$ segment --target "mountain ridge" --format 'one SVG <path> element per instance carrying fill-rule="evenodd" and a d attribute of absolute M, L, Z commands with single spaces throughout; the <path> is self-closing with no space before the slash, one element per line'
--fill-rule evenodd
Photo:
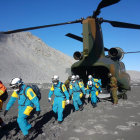
<path fill-rule="evenodd" d="M 5 82 L 9 82 L 9 80 L 15 77 L 22 77 L 25 82 L 42 82 L 40 83 L 52 81 L 51 80 L 52 75 L 58 75 L 60 76 L 60 80 L 65 81 L 68 75 L 67 70 L 71 68 L 70 67 L 74 61 L 72 58 L 55 49 L 50 47 L 47 45 L 37 37 L 32 35 L 30 32 L 23 32 L 25 33 L 21 33 L 6 35 L 0 35 L 0 59 L 4 61 L 0 61 L 1 68 L 0 69 L 0 76 L 1 80 Z"/>

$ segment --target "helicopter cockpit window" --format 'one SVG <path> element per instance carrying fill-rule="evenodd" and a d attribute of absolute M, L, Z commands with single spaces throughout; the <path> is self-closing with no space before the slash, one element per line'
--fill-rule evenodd
<path fill-rule="evenodd" d="M 120 72 L 126 72 L 124 63 L 123 62 L 119 62 L 120 68 Z"/>

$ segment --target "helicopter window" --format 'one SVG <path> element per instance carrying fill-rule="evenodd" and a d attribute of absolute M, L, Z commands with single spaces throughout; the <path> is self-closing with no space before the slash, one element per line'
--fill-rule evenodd
<path fill-rule="evenodd" d="M 105 51 L 105 57 L 109 58 L 110 56 L 109 57 L 108 52 Z"/>
<path fill-rule="evenodd" d="M 125 66 L 123 62 L 119 62 L 120 68 L 120 72 L 125 72 L 126 70 L 125 71 Z"/>

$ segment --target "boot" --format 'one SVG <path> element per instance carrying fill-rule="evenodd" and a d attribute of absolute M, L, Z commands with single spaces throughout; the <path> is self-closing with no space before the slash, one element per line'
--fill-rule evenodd
<path fill-rule="evenodd" d="M 58 124 L 60 124 L 64 121 L 58 121 Z"/>
<path fill-rule="evenodd" d="M 80 105 L 79 108 L 80 111 L 84 110 L 83 109 L 83 105 Z"/>
<path fill-rule="evenodd" d="M 30 137 L 29 137 L 34 130 L 34 128 L 32 126 L 28 131 L 28 135 L 24 136 L 23 140 L 30 140 Z"/>
<path fill-rule="evenodd" d="M 34 130 L 34 128 L 32 126 L 28 131 L 29 134 L 33 132 Z"/>
<path fill-rule="evenodd" d="M 97 104 L 96 103 L 92 103 L 93 108 L 97 107 Z"/>

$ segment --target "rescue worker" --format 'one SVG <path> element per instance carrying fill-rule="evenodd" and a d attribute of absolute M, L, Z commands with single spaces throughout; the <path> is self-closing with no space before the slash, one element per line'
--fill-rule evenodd
<path fill-rule="evenodd" d="M 1 80 L 0 83 L 0 110 L 2 110 L 3 104 L 3 102 L 7 99 L 3 99 L 6 98 L 3 96 L 7 96 L 8 97 L 7 89 L 6 88 L 2 82 Z M 5 124 L 0 116 L 0 126 L 5 126 Z"/>
<path fill-rule="evenodd" d="M 86 94 L 85 91 L 83 84 L 79 82 L 79 84 L 77 81 L 75 76 L 74 74 L 71 78 L 70 88 L 69 92 L 72 97 L 73 101 L 73 104 L 76 111 L 78 111 L 80 109 L 81 112 L 83 109 L 83 104 L 80 98 L 81 96 L 82 98 L 83 93 L 85 95 Z M 82 93 L 81 91 L 82 89 Z"/>
<path fill-rule="evenodd" d="M 90 79 L 87 84 L 87 93 L 86 97 L 87 99 L 90 95 L 91 99 L 91 103 L 94 109 L 97 105 L 97 95 L 96 97 L 97 88 L 95 86 L 96 83 L 94 82 L 90 75 L 89 76 L 88 78 Z"/>
<path fill-rule="evenodd" d="M 80 79 L 79 75 L 76 75 L 75 77 L 78 83 L 79 81 L 81 85 L 82 84 L 83 87 L 84 85 L 83 81 L 84 80 Z"/>
<path fill-rule="evenodd" d="M 98 79 L 93 78 L 93 76 L 91 75 L 88 76 L 88 81 L 92 81 L 93 86 L 92 84 L 93 87 L 94 85 L 95 89 L 94 88 L 96 95 L 97 97 L 99 93 L 99 86 Z"/>
<path fill-rule="evenodd" d="M 27 118 L 30 114 L 33 109 L 34 105 L 36 106 L 36 113 L 38 117 L 40 113 L 40 107 L 39 100 L 33 90 L 29 87 L 28 87 L 23 83 L 21 78 L 14 78 L 11 80 L 10 87 L 14 90 L 8 103 L 7 104 L 6 109 L 4 113 L 4 117 L 6 115 L 8 111 L 12 106 L 15 102 L 17 98 L 18 100 L 18 116 L 17 121 L 20 128 L 24 136 L 24 138 L 26 138 L 28 137 L 30 132 L 31 132 L 33 131 L 30 131 L 34 129 L 31 129 L 31 125 L 27 122 Z"/>
<path fill-rule="evenodd" d="M 84 87 L 84 83 L 82 79 L 81 80 L 79 75 L 76 75 L 75 77 L 77 82 L 83 87 Z M 86 101 L 85 100 L 85 96 L 86 94 L 81 93 L 80 96 L 81 100 L 83 103 L 83 104 L 87 105 Z M 86 93 L 86 90 L 85 91 Z"/>
<path fill-rule="evenodd" d="M 110 83 L 109 83 L 111 95 L 113 100 L 113 104 L 117 104 L 118 102 L 117 90 L 118 88 L 117 83 L 117 79 L 110 73 L 109 72 L 108 76 L 110 79 Z"/>
<path fill-rule="evenodd" d="M 49 92 L 48 97 L 49 102 L 51 101 L 51 97 L 53 94 L 53 92 L 55 96 L 52 109 L 53 109 L 53 112 L 58 115 L 58 119 L 57 119 L 59 124 L 61 124 L 63 120 L 63 113 L 65 106 L 65 101 L 68 105 L 69 103 L 69 94 L 67 90 L 65 85 L 61 82 L 59 81 L 59 77 L 56 75 L 54 75 L 52 79 L 52 86 Z M 66 97 L 66 102 L 65 100 Z"/>

